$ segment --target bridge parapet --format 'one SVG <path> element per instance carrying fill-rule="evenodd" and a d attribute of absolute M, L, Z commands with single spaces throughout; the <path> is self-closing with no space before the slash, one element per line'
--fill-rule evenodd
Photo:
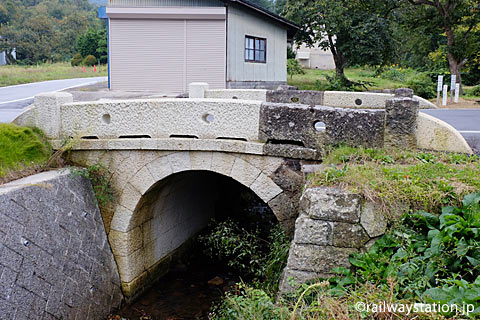
<path fill-rule="evenodd" d="M 140 149 L 163 150 L 179 150 L 222 151 L 234 148 L 241 152 L 278 156 L 288 158 L 319 160 L 325 145 L 346 144 L 356 146 L 377 147 L 390 146 L 411 148 L 420 145 L 425 149 L 472 152 L 462 137 L 440 122 L 419 117 L 419 102 L 413 98 L 410 89 L 398 92 L 398 96 L 388 100 L 384 109 L 353 109 L 301 104 L 263 102 L 259 100 L 224 99 L 155 99 L 133 100 L 108 100 L 93 102 L 73 102 L 68 93 L 47 93 L 36 97 L 35 106 L 15 120 L 17 124 L 35 126 L 43 129 L 56 146 L 69 137 L 81 138 L 80 149 L 137 149 L 140 142 Z M 439 129 L 450 138 L 419 136 L 419 132 L 434 134 Z M 423 125 L 428 122 L 430 130 L 417 130 L 419 121 Z M 309 94 L 307 103 L 312 103 L 317 97 Z M 450 142 L 441 144 L 439 138 Z M 463 148 L 452 148 L 456 144 Z"/>

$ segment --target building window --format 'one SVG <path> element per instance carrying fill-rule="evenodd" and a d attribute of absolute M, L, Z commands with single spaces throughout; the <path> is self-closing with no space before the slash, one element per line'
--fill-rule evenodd
<path fill-rule="evenodd" d="M 249 36 L 245 36 L 245 62 L 251 62 L 266 63 L 266 39 Z"/>

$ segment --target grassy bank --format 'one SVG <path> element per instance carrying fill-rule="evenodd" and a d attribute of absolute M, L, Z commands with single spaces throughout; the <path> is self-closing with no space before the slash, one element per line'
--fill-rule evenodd
<path fill-rule="evenodd" d="M 28 83 L 51 80 L 77 78 L 94 77 L 107 75 L 107 65 L 103 65 L 97 66 L 97 72 L 93 72 L 93 67 L 86 67 L 86 72 L 83 72 L 82 66 L 73 67 L 68 63 L 54 63 L 50 64 L 43 64 L 30 66 L 8 65 L 0 66 L 0 87 Z"/>
<path fill-rule="evenodd" d="M 331 186 L 338 186 L 362 194 L 367 198 L 379 203 L 387 210 L 407 206 L 413 210 L 437 210 L 443 205 L 458 205 L 466 194 L 480 190 L 480 157 L 462 154 L 410 151 L 340 147 L 331 151 L 324 159 L 325 170 L 312 175 L 309 180 L 309 186 L 316 186 L 322 185 Z"/>
<path fill-rule="evenodd" d="M 332 270 L 333 278 L 321 279 L 300 286 L 296 292 L 279 297 L 268 291 L 261 283 L 240 284 L 237 291 L 227 294 L 225 299 L 212 313 L 211 319 L 222 320 L 238 319 L 305 320 L 415 319 L 477 319 L 480 314 L 480 254 L 478 248 L 480 238 L 480 157 L 461 154 L 341 147 L 329 149 L 324 158 L 324 169 L 309 177 L 308 186 L 332 186 L 358 192 L 382 205 L 387 214 L 396 211 L 396 222 L 390 221 L 389 230 L 368 251 L 350 255 L 351 269 L 337 268 Z M 468 304 L 468 315 L 451 312 L 432 312 L 432 303 L 444 305 L 459 305 Z M 419 303 L 416 308 L 409 311 L 381 309 L 367 311 L 364 307 L 368 304 L 384 305 L 392 306 L 409 306 L 413 308 L 415 303 Z"/>
<path fill-rule="evenodd" d="M 23 176 L 35 173 L 43 166 L 45 165 L 50 157 L 52 152 L 51 148 L 44 135 L 40 130 L 17 126 L 13 124 L 0 124 L 0 183 Z"/>

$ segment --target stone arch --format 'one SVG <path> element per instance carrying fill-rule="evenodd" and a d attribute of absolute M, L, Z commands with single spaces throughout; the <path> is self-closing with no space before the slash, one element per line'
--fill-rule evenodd
<path fill-rule="evenodd" d="M 252 191 L 266 204 L 283 193 L 282 189 L 268 176 L 283 160 L 278 159 L 263 166 L 248 160 L 244 155 L 220 152 L 190 151 L 182 151 L 162 155 L 148 162 L 138 169 L 124 184 L 123 191 L 118 199 L 110 228 L 109 239 L 118 265 L 124 291 L 127 296 L 132 297 L 141 292 L 146 284 L 161 276 L 162 270 L 165 270 L 165 261 L 159 261 L 154 264 L 149 256 L 151 250 L 147 248 L 144 239 L 146 233 L 144 224 L 149 218 L 142 210 L 146 195 L 162 182 L 179 173 L 194 172 L 213 172 L 233 179 Z M 275 206 L 270 206 L 279 220 L 279 213 L 275 211 Z M 261 156 L 256 156 L 257 162 L 261 159 L 269 160 Z"/>

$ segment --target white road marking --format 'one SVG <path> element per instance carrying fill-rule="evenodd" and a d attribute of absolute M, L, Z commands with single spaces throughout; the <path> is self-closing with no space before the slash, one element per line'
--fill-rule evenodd
<path fill-rule="evenodd" d="M 480 134 L 480 131 L 459 131 L 459 133 L 476 134 Z"/>
<path fill-rule="evenodd" d="M 64 90 L 66 90 L 78 87 L 87 86 L 93 84 L 99 83 L 100 82 L 104 82 L 104 80 L 95 80 L 97 81 L 92 81 L 85 83 L 80 84 L 67 87 L 59 89 L 52 91 L 47 91 L 50 92 L 56 92 Z M 31 99 L 34 99 L 34 96 L 30 96 L 32 97 L 29 97 L 18 99 L 2 102 L 0 102 L 0 105 L 5 104 L 23 101 Z M 30 85 L 34 83 L 30 83 L 28 84 L 24 84 L 0 88 L 1 89 L 15 87 L 17 86 Z M 64 79 L 67 80 L 69 79 Z"/>

